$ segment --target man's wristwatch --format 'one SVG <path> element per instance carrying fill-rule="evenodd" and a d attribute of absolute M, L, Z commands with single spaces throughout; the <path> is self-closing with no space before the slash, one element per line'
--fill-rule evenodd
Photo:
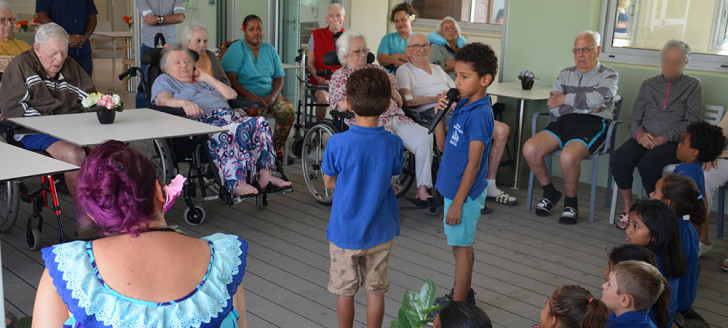
<path fill-rule="evenodd" d="M 164 23 L 164 17 L 162 16 L 158 16 L 157 22 L 159 26 L 160 25 Z"/>

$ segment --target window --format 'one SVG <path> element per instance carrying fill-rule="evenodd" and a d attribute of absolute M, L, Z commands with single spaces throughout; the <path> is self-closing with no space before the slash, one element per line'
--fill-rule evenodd
<path fill-rule="evenodd" d="M 447 16 L 450 16 L 461 22 L 471 23 L 492 24 L 503 25 L 505 0 L 411 0 L 411 4 L 415 7 L 421 19 L 433 19 L 438 21 Z"/>
<path fill-rule="evenodd" d="M 659 65 L 659 52 L 666 41 L 673 39 L 681 40 L 689 44 L 693 50 L 688 68 L 716 71 L 728 71 L 728 0 L 705 1 L 701 0 L 605 0 L 605 17 L 603 51 L 612 61 L 653 65 Z"/>

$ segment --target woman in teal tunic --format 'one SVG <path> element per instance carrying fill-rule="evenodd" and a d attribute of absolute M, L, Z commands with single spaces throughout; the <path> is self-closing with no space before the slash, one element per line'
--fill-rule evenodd
<path fill-rule="evenodd" d="M 396 31 L 385 35 L 381 41 L 377 51 L 377 59 L 380 65 L 385 66 L 392 64 L 398 67 L 407 62 L 409 62 L 409 58 L 405 53 L 404 49 L 407 44 L 408 39 L 412 33 L 412 24 L 416 19 L 417 13 L 414 7 L 410 3 L 406 2 L 397 5 L 393 8 L 390 17 L 391 22 L 395 25 Z"/>

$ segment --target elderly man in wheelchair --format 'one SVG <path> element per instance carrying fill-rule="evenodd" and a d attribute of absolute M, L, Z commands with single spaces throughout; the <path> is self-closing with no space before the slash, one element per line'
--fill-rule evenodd
<path fill-rule="evenodd" d="M 276 168 L 275 153 L 269 125 L 263 117 L 245 117 L 230 108 L 228 100 L 236 98 L 237 93 L 230 87 L 199 70 L 194 70 L 194 58 L 191 52 L 178 43 L 162 50 L 160 64 L 163 74 L 159 75 L 152 85 L 151 98 L 157 106 L 182 107 L 187 117 L 219 127 L 225 127 L 227 131 L 210 135 L 208 142 L 208 149 L 214 164 L 218 167 L 225 188 L 231 195 L 240 196 L 257 194 L 262 191 L 273 192 L 291 188 L 291 182 L 276 177 L 270 172 Z"/>
<path fill-rule="evenodd" d="M 67 59 L 69 36 L 63 28 L 54 23 L 40 25 L 35 36 L 35 42 L 32 49 L 17 56 L 9 64 L 4 73 L 2 87 L 0 91 L 0 110 L 5 118 L 48 115 L 55 115 L 82 112 L 82 106 L 79 100 L 95 90 L 92 80 L 84 70 L 72 59 Z M 45 134 L 39 134 L 17 128 L 14 137 L 24 148 L 34 151 L 44 151 L 54 158 L 79 166 L 85 161 L 85 153 L 83 149 Z M 66 184 L 72 196 L 76 193 L 77 172 L 64 173 Z"/>

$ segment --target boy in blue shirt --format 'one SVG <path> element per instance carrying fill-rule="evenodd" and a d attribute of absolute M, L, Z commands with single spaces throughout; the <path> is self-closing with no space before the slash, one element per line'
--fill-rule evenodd
<path fill-rule="evenodd" d="M 675 168 L 674 173 L 680 174 L 691 178 L 696 184 L 701 194 L 705 195 L 705 183 L 703 169 L 703 163 L 713 162 L 722 152 L 725 145 L 726 141 L 721 128 L 704 121 L 700 121 L 689 124 L 682 140 L 678 145 L 676 156 L 682 163 Z"/>
<path fill-rule="evenodd" d="M 354 318 L 354 297 L 360 285 L 366 290 L 368 327 L 381 327 L 384 313 L 384 294 L 389 288 L 386 266 L 391 252 L 393 238 L 399 234 L 400 229 L 397 199 L 391 182 L 392 176 L 401 175 L 403 162 L 403 143 L 401 139 L 378 125 L 378 118 L 389 106 L 393 86 L 384 71 L 374 68 L 363 68 L 351 74 L 346 85 L 347 97 L 346 106 L 355 113 L 356 121 L 348 131 L 334 135 L 329 140 L 325 149 L 321 169 L 324 175 L 324 183 L 327 188 L 335 188 L 330 221 L 327 230 L 327 238 L 330 242 L 330 279 L 327 290 L 338 295 L 337 312 L 339 327 L 352 327 Z"/>
<path fill-rule="evenodd" d="M 461 99 L 455 107 L 446 128 L 441 121 L 435 129 L 437 146 L 443 153 L 437 180 L 436 187 L 445 199 L 444 231 L 455 258 L 455 275 L 453 291 L 448 295 L 438 298 L 437 304 L 446 304 L 452 301 L 466 301 L 475 305 L 474 292 L 471 288 L 474 256 L 472 244 L 476 228 L 486 196 L 488 156 L 490 150 L 494 124 L 492 107 L 486 90 L 493 80 L 497 70 L 497 58 L 490 47 L 481 43 L 472 43 L 464 47 L 455 54 L 456 87 L 460 94 Z M 443 93 L 434 111 L 447 110 L 447 97 Z"/>

